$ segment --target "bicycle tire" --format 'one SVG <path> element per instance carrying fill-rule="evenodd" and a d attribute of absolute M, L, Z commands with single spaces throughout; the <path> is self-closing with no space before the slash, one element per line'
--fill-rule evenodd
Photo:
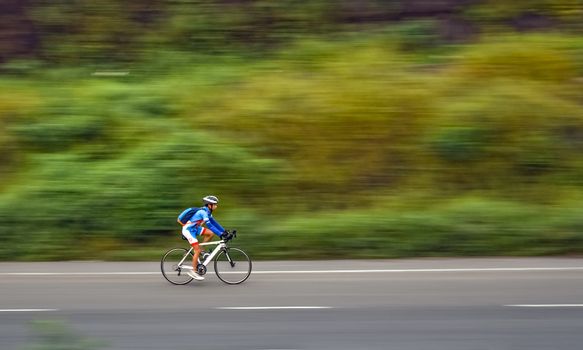
<path fill-rule="evenodd" d="M 248 255 L 243 250 L 236 248 L 228 247 L 220 251 L 215 258 L 214 263 L 214 267 L 215 273 L 220 280 L 227 284 L 234 285 L 242 283 L 249 278 L 252 268 L 252 262 Z M 234 261 L 234 265 L 230 263 Z"/>
<path fill-rule="evenodd" d="M 167 281 L 173 284 L 178 285 L 184 285 L 189 283 L 194 279 L 187 275 L 186 272 L 178 267 L 178 263 L 181 261 L 185 254 L 187 254 L 188 250 L 183 248 L 174 248 L 167 251 L 163 256 L 161 260 L 161 270 L 162 274 Z M 192 254 L 191 252 L 185 261 L 186 264 L 191 264 Z"/>

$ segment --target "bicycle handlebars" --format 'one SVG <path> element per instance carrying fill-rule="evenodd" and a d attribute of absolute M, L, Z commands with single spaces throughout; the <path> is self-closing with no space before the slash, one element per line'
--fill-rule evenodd
<path fill-rule="evenodd" d="M 237 236 L 237 230 L 233 230 L 232 232 L 228 230 L 224 231 L 226 232 L 220 237 L 226 242 L 227 242 L 231 240 Z"/>

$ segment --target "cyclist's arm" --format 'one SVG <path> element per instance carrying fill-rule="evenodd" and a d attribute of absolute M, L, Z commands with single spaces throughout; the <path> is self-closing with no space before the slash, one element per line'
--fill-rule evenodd
<path fill-rule="evenodd" d="M 225 230 L 213 217 L 208 215 L 205 211 L 201 211 L 202 217 L 202 219 L 206 227 L 211 230 L 214 234 L 220 237 L 223 232 L 225 232 Z"/>
<path fill-rule="evenodd" d="M 223 232 L 225 232 L 225 230 L 214 218 L 210 217 L 209 216 L 209 220 L 205 222 L 207 227 L 208 228 L 216 235 L 220 237 Z"/>

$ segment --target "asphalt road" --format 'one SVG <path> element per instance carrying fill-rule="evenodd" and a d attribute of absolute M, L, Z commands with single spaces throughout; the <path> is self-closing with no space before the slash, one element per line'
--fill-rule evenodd
<path fill-rule="evenodd" d="M 209 273 L 205 281 L 182 286 L 171 285 L 162 278 L 157 262 L 129 263 L 82 262 L 45 263 L 0 263 L 0 350 L 19 350 L 38 341 L 31 327 L 31 321 L 62 322 L 83 339 L 100 341 L 102 349 L 357 349 L 451 350 L 522 349 L 526 350 L 583 349 L 583 258 L 550 259 L 447 259 L 297 262 L 257 262 L 249 280 L 240 286 L 228 286 Z"/>

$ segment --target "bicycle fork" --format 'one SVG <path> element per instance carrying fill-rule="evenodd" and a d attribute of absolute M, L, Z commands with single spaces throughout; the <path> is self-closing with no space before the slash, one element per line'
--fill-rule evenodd
<path fill-rule="evenodd" d="M 232 260 L 228 252 L 228 249 L 224 248 L 226 249 L 224 249 L 225 255 L 228 261 L 231 266 L 231 268 L 234 268 L 236 263 Z"/>

